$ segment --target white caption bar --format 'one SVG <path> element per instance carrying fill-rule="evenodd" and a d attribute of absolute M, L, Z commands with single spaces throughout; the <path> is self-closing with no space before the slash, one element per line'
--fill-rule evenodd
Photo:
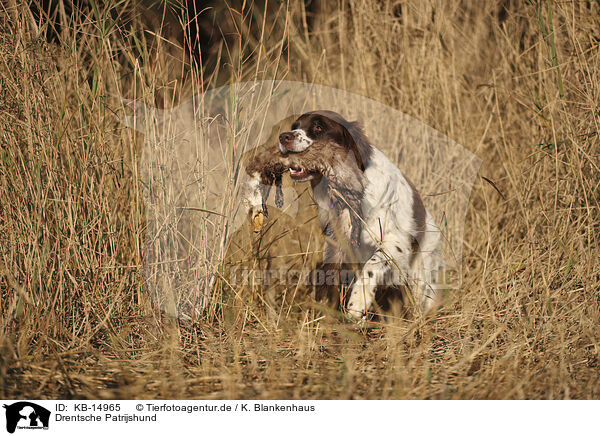
<path fill-rule="evenodd" d="M 235 431 L 245 434 L 276 435 L 317 435 L 338 432 L 354 434 L 371 434 L 378 431 L 390 431 L 394 434 L 416 434 L 505 435 L 509 432 L 519 434 L 595 434 L 597 430 L 596 414 L 600 402 L 528 401 L 312 401 L 194 400 L 190 401 L 168 400 L 79 401 L 19 400 L 0 400 L 4 408 L 0 422 L 0 434 L 39 435 L 35 430 L 43 430 L 43 435 L 57 434 L 78 436 L 131 434 L 231 434 Z"/>

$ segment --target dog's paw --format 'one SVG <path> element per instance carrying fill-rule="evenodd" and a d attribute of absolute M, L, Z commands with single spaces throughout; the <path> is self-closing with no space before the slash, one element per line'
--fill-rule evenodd
<path fill-rule="evenodd" d="M 366 323 L 367 318 L 367 314 L 365 308 L 361 305 L 354 302 L 350 301 L 346 309 L 346 314 L 349 319 L 355 323 L 362 324 Z"/>

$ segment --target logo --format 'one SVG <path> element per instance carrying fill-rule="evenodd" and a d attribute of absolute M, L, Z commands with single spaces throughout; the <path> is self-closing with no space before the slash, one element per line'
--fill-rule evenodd
<path fill-rule="evenodd" d="M 6 410 L 6 428 L 9 433 L 14 433 L 16 428 L 23 429 L 48 429 L 50 415 L 50 411 L 32 402 L 21 401 L 8 405 L 2 405 Z"/>

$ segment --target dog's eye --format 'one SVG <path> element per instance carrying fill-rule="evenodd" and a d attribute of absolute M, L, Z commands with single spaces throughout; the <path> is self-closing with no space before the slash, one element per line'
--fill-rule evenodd
<path fill-rule="evenodd" d="M 318 133 L 319 133 L 323 131 L 323 127 L 321 125 L 317 124 L 315 124 L 314 127 L 314 131 Z"/>

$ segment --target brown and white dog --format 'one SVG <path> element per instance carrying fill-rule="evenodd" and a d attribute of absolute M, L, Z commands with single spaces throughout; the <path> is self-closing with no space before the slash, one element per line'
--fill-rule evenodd
<path fill-rule="evenodd" d="M 362 269 L 352 285 L 347 305 L 348 315 L 357 320 L 365 319 L 375 297 L 377 287 L 398 287 L 407 286 L 422 312 L 428 312 L 440 303 L 443 285 L 439 279 L 439 273 L 444 267 L 444 262 L 440 249 L 440 232 L 414 186 L 382 152 L 370 144 L 363 131 L 356 122 L 349 122 L 337 113 L 325 110 L 304 113 L 292 124 L 291 130 L 280 134 L 278 147 L 280 154 L 288 159 L 294 158 L 289 167 L 290 177 L 296 181 L 310 181 L 314 192 L 321 228 L 326 235 L 330 232 L 331 212 L 331 173 L 359 179 L 353 185 L 361 187 L 362 191 L 359 196 L 361 225 L 359 239 L 356 244 Z M 257 210 L 263 206 L 256 195 L 254 200 L 249 200 L 251 210 Z M 262 179 L 255 174 L 250 183 L 256 185 L 253 189 L 257 193 Z M 282 159 L 284 165 L 292 161 Z"/>

